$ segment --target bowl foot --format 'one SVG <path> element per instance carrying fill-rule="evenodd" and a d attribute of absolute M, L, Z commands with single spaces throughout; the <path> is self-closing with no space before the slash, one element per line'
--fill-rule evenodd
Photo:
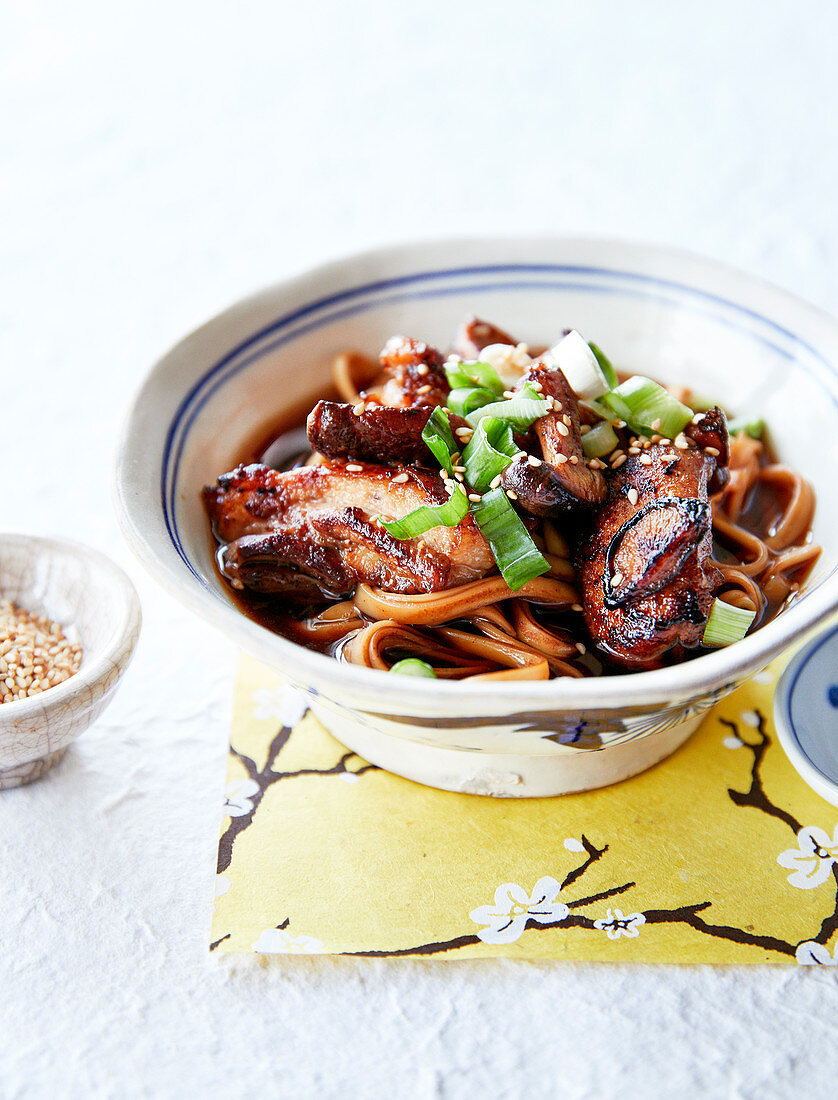
<path fill-rule="evenodd" d="M 644 771 L 672 753 L 683 744 L 700 723 L 704 715 L 693 716 L 688 721 L 659 732 L 593 751 L 569 749 L 551 754 L 521 754 L 455 749 L 399 738 L 338 715 L 316 702 L 311 707 L 324 726 L 341 742 L 366 760 L 400 776 L 439 789 L 498 797 L 544 797 L 583 791 L 611 785 Z"/>
<path fill-rule="evenodd" d="M 67 750 L 67 746 L 32 761 L 6 768 L 0 768 L 0 790 L 10 789 L 31 783 L 41 777 L 62 759 Z"/>

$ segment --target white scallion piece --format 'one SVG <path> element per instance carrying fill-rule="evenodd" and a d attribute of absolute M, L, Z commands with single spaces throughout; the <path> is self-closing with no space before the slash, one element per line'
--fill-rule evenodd
<path fill-rule="evenodd" d="M 570 386 L 581 400 L 592 401 L 608 392 L 611 387 L 594 353 L 578 331 L 573 330 L 551 348 L 548 354 L 554 365 L 561 370 Z"/>

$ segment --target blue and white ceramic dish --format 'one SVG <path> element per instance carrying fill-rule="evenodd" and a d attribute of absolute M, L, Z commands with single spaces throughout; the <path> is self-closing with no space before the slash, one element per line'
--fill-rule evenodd
<path fill-rule="evenodd" d="M 838 459 L 838 321 L 755 278 L 681 252 L 622 242 L 543 238 L 451 241 L 395 247 L 349 257 L 293 278 L 235 305 L 178 344 L 155 366 L 133 405 L 119 456 L 117 480 L 123 528 L 138 556 L 171 593 L 307 692 L 321 720 L 349 747 L 385 768 L 437 787 L 511 796 L 555 794 L 609 784 L 651 766 L 683 742 L 709 707 L 838 607 L 838 503 L 834 486 Z M 393 332 L 405 332 L 445 346 L 464 312 L 475 312 L 536 343 L 572 325 L 597 341 L 622 368 L 686 384 L 736 410 L 766 418 L 779 454 L 814 483 L 819 497 L 813 537 L 826 547 L 806 592 L 788 611 L 740 643 L 672 668 L 599 679 L 535 682 L 427 683 L 337 662 L 270 633 L 238 612 L 216 574 L 200 493 L 285 406 L 310 407 L 323 390 L 334 354 L 350 346 L 374 353 Z"/>
<path fill-rule="evenodd" d="M 775 724 L 780 741 L 789 759 L 801 776 L 815 791 L 832 804 L 838 806 L 838 623 L 827 632 L 817 637 L 795 655 L 781 676 L 775 696 L 774 709 Z"/>

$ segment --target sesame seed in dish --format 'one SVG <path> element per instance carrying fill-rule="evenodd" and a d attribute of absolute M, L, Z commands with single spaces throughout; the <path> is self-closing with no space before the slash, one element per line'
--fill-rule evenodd
<path fill-rule="evenodd" d="M 82 651 L 80 644 L 68 640 L 60 624 L 29 612 L 7 599 L 0 599 L 0 704 L 34 696 L 66 680 L 78 671 L 81 663 Z"/>

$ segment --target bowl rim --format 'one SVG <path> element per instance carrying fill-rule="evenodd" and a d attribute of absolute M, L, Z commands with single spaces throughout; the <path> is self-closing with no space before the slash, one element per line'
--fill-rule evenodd
<path fill-rule="evenodd" d="M 680 284 L 696 291 L 715 277 L 725 276 L 729 295 L 758 295 L 765 300 L 758 317 L 770 322 L 772 312 L 793 312 L 821 338 L 831 339 L 838 352 L 838 320 L 816 306 L 762 278 L 688 250 L 622 238 L 576 235 L 519 236 L 513 234 L 426 239 L 352 252 L 299 272 L 241 298 L 197 327 L 170 348 L 152 366 L 131 402 L 120 435 L 113 487 L 118 521 L 132 550 L 152 576 L 180 602 L 224 631 L 230 638 L 257 657 L 285 670 L 292 680 L 327 681 L 332 691 L 353 689 L 382 696 L 398 695 L 399 711 L 449 709 L 455 701 L 465 706 L 479 699 L 482 714 L 492 708 L 506 710 L 517 701 L 539 709 L 556 708 L 614 710 L 630 704 L 655 703 L 704 695 L 716 688 L 731 686 L 763 667 L 802 635 L 823 622 L 838 606 L 838 568 L 779 616 L 735 645 L 666 668 L 584 679 L 560 678 L 543 681 L 436 682 L 432 702 L 426 687 L 406 676 L 389 679 L 378 670 L 336 661 L 288 640 L 251 621 L 228 599 L 196 585 L 182 563 L 162 559 L 146 531 L 143 509 L 152 506 L 156 523 L 162 523 L 160 501 L 137 477 L 137 454 L 142 454 L 142 422 L 159 395 L 170 368 L 225 333 L 232 324 L 241 325 L 248 312 L 299 291 L 305 285 L 334 282 L 347 277 L 352 267 L 363 268 L 366 278 L 379 266 L 397 266 L 412 257 L 427 262 L 432 253 L 498 249 L 573 249 L 618 253 L 608 262 L 630 264 L 632 260 L 681 267 Z M 178 402 L 195 380 L 194 372 L 175 398 Z M 803 344 L 808 343 L 790 328 L 789 334 Z"/>
<path fill-rule="evenodd" d="M 777 684 L 773 706 L 774 724 L 781 744 L 789 760 L 802 779 L 817 793 L 833 805 L 838 806 L 838 783 L 825 773 L 803 749 L 793 719 L 791 708 L 793 694 L 798 677 L 815 653 L 838 636 L 838 620 L 824 631 L 819 632 L 797 652 L 783 671 Z"/>
<path fill-rule="evenodd" d="M 84 557 L 87 562 L 93 565 L 97 580 L 87 598 L 98 598 L 99 591 L 107 589 L 117 597 L 121 605 L 119 620 L 111 624 L 111 631 L 102 644 L 90 651 L 88 663 L 84 663 L 85 650 L 83 650 L 83 664 L 78 671 L 60 683 L 34 695 L 0 704 L 0 725 L 10 718 L 16 722 L 40 715 L 46 710 L 63 706 L 116 670 L 118 676 L 123 673 L 132 659 L 142 622 L 141 604 L 135 588 L 127 574 L 104 553 L 79 541 L 59 536 L 45 536 L 3 531 L 0 535 L 0 558 L 6 545 L 37 546 L 42 552 L 55 557 L 74 558 Z"/>

